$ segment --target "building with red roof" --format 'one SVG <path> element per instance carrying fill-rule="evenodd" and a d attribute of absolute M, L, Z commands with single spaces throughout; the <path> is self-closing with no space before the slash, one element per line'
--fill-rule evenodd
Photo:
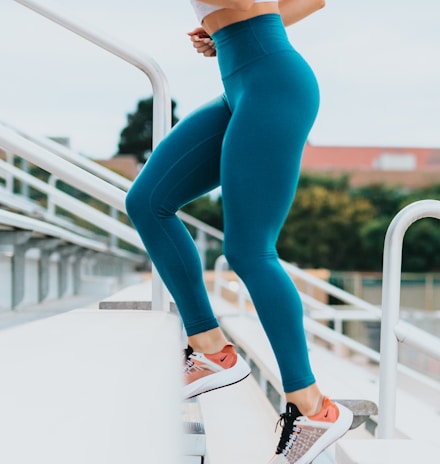
<path fill-rule="evenodd" d="M 342 146 L 317 146 L 307 143 L 304 152 L 302 162 L 302 171 L 317 174 L 336 176 L 347 174 L 351 185 L 356 186 L 374 183 L 384 183 L 392 185 L 399 185 L 411 188 L 427 186 L 440 183 L 440 148 L 368 147 Z"/>

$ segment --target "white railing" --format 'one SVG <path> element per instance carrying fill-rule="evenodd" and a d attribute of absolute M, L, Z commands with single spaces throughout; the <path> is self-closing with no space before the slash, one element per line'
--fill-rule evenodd
<path fill-rule="evenodd" d="M 379 411 L 378 438 L 394 438 L 395 432 L 396 401 L 395 394 L 397 383 L 398 343 L 405 342 L 440 359 L 440 340 L 407 324 L 403 324 L 399 319 L 400 305 L 400 286 L 403 238 L 410 225 L 421 218 L 430 217 L 440 219 L 440 201 L 432 200 L 422 200 L 411 204 L 400 211 L 392 221 L 387 231 L 384 249 L 383 284 L 382 305 L 381 344 Z"/>
<path fill-rule="evenodd" d="M 150 57 L 133 50 L 129 47 L 101 33 L 97 33 L 94 28 L 86 26 L 83 21 L 77 21 L 33 0 L 13 0 L 19 3 L 80 36 L 92 43 L 120 58 L 144 72 L 149 79 L 153 89 L 153 149 L 171 128 L 171 100 L 167 80 L 163 72 L 156 62 Z M 98 198 L 106 197 L 108 203 L 117 209 L 125 212 L 125 198 L 122 192 L 117 192 L 99 183 L 94 187 L 89 174 L 76 187 L 82 186 L 90 189 L 96 193 Z M 152 306 L 154 310 L 167 310 L 169 306 L 169 299 L 165 288 L 157 272 L 153 267 L 153 285 Z M 38 161 L 45 164 L 47 170 L 69 183 L 65 178 L 65 166 L 53 155 L 49 163 L 56 172 L 48 169 L 48 164 L 38 157 Z M 77 168 L 72 174 L 76 181 L 80 172 Z M 34 158 L 26 149 L 25 154 L 30 158 Z M 44 167 L 33 159 L 34 164 Z M 31 161 L 21 153 L 20 155 Z"/>
<path fill-rule="evenodd" d="M 141 250 L 145 249 L 136 231 L 131 227 L 92 207 L 76 198 L 61 191 L 55 187 L 37 178 L 0 159 L 0 171 L 10 175 L 47 196 L 49 208 L 53 205 L 57 206 L 63 209 L 97 227 L 104 231 L 110 231 L 120 239 Z M 6 145 L 1 135 L 1 126 L 0 129 L 0 146 Z M 17 149 L 16 153 L 21 153 Z"/>
<path fill-rule="evenodd" d="M 0 125 L 10 129 L 22 137 L 47 150 L 61 158 L 75 165 L 80 167 L 115 186 L 127 192 L 131 185 L 132 181 L 97 163 L 54 141 L 47 138 L 34 136 L 27 133 L 18 128 L 4 122 L 0 122 Z"/>

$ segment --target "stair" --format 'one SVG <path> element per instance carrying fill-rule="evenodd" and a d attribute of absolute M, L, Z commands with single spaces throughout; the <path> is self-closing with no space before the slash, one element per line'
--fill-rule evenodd
<path fill-rule="evenodd" d="M 151 463 L 172 464 L 180 462 L 183 446 L 183 434 L 181 428 L 181 395 L 177 386 L 180 381 L 180 325 L 177 317 L 168 313 L 145 311 L 104 311 L 88 307 L 0 331 L 0 371 L 2 375 L 0 386 L 0 434 L 2 441 L 0 448 L 0 462 L 11 464 L 34 462 L 49 464 L 118 464 L 122 463 L 139 464 Z M 152 355 L 160 344 L 160 357 Z"/>
<path fill-rule="evenodd" d="M 337 464 L 383 464 L 388 463 L 409 464 L 413 464 L 417 462 L 424 463 L 431 463 L 438 462 L 439 448 L 435 446 L 428 440 L 407 440 L 403 439 L 387 440 L 350 440 L 340 440 L 336 445 L 336 460 Z M 419 427 L 419 424 L 414 425 Z"/>

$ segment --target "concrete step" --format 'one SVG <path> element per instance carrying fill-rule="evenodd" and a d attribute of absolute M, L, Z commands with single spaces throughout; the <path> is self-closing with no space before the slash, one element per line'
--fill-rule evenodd
<path fill-rule="evenodd" d="M 388 440 L 348 440 L 342 439 L 336 445 L 335 455 L 337 464 L 375 464 L 396 463 L 400 464 L 429 463 L 433 463 L 438 462 L 438 457 L 440 453 L 440 447 L 436 446 L 431 442 L 426 440 L 406 440 L 402 439 Z M 420 422 L 414 425 L 418 427 L 423 425 Z"/>
<path fill-rule="evenodd" d="M 151 463 L 174 464 L 180 461 L 183 451 L 183 434 L 181 426 L 181 395 L 178 386 L 181 381 L 180 324 L 177 317 L 169 313 L 145 311 L 104 311 L 96 309 L 81 309 L 0 331 L 0 371 L 2 375 L 0 386 L 0 462 L 11 464 L 34 462 L 49 464 L 118 464 L 122 463 L 139 464 Z M 154 355 L 160 345 L 160 356 Z"/>
<path fill-rule="evenodd" d="M 183 443 L 183 464 L 203 463 L 206 456 L 206 438 L 202 413 L 198 399 L 196 398 L 184 401 L 182 405 L 182 416 L 184 432 Z M 151 280 L 148 279 L 140 283 L 125 288 L 113 294 L 99 302 L 99 309 L 102 310 L 128 311 L 151 312 L 152 307 L 151 296 Z M 176 313 L 176 308 L 174 302 L 170 301 L 170 310 Z M 179 338 L 184 346 L 183 336 Z M 181 372 L 181 366 L 178 371 Z"/>
<path fill-rule="evenodd" d="M 114 293 L 103 299 L 99 303 L 99 309 L 109 309 L 122 310 L 126 309 L 141 310 L 151 310 L 152 290 L 152 286 L 151 279 L 146 279 L 141 282 L 124 288 L 119 291 Z"/>

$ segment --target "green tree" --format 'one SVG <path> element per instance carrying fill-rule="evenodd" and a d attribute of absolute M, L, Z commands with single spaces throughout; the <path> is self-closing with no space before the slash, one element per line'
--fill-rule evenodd
<path fill-rule="evenodd" d="M 144 163 L 148 157 L 152 150 L 153 124 L 153 97 L 138 101 L 136 112 L 127 115 L 127 126 L 121 131 L 117 155 L 130 154 L 136 156 L 140 163 Z M 172 100 L 172 124 L 173 126 L 179 121 L 175 114 L 176 102 Z"/>
<path fill-rule="evenodd" d="M 378 271 L 382 270 L 383 264 L 383 251 L 385 236 L 389 225 L 393 217 L 397 214 L 401 207 L 402 202 L 408 193 L 403 189 L 399 187 L 380 184 L 372 184 L 349 190 L 352 199 L 364 199 L 370 203 L 374 211 L 374 217 L 360 226 L 359 233 L 359 237 L 360 247 L 358 251 L 358 267 L 351 269 L 360 271 L 364 270 L 373 271 Z"/>
<path fill-rule="evenodd" d="M 350 190 L 350 194 L 352 198 L 363 198 L 369 201 L 375 210 L 375 216 L 378 217 L 390 219 L 400 210 L 402 202 L 406 197 L 408 193 L 403 189 L 399 187 L 395 187 L 381 184 L 371 184 Z"/>
<path fill-rule="evenodd" d="M 299 189 L 294 203 L 291 209 L 279 239 L 278 246 L 280 257 L 288 261 L 296 262 L 300 267 L 323 267 L 331 269 L 356 269 L 359 265 L 359 256 L 361 247 L 359 231 L 363 225 L 374 217 L 374 209 L 368 201 L 362 198 L 352 199 L 346 191 L 330 191 L 323 186 L 312 186 Z"/>
<path fill-rule="evenodd" d="M 303 173 L 300 177 L 298 186 L 298 190 L 315 186 L 320 186 L 330 191 L 347 191 L 349 187 L 349 176 L 345 174 L 335 177 L 326 175 L 322 175 Z"/>
<path fill-rule="evenodd" d="M 440 220 L 431 218 L 424 218 L 411 225 L 405 235 L 403 245 L 402 266 L 402 270 L 406 272 L 431 272 L 440 270 Z"/>

